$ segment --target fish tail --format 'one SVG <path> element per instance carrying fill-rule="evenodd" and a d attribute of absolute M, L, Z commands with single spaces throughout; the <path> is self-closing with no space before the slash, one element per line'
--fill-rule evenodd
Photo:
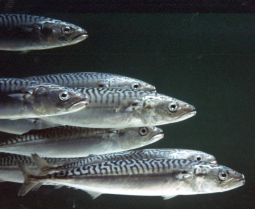
<path fill-rule="evenodd" d="M 27 166 L 22 164 L 19 164 L 19 168 L 20 168 L 24 177 L 24 182 L 19 191 L 18 192 L 18 196 L 25 196 L 29 191 L 33 190 L 38 189 L 41 185 L 42 184 L 40 180 L 35 178 L 34 177 L 33 173 L 29 170 Z"/>

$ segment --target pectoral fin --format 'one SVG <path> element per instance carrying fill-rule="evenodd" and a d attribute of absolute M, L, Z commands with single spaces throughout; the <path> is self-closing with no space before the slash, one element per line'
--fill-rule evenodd
<path fill-rule="evenodd" d="M 127 102 L 125 105 L 121 106 L 115 110 L 117 111 L 115 112 L 131 112 L 136 111 L 140 109 L 141 109 L 142 105 L 141 106 L 141 101 L 139 100 L 134 100 Z"/>
<path fill-rule="evenodd" d="M 90 195 L 92 199 L 94 199 L 98 198 L 101 194 L 102 193 L 98 193 L 93 191 L 87 191 L 86 189 L 86 192 Z"/>
<path fill-rule="evenodd" d="M 21 101 L 29 101 L 29 98 L 30 100 L 32 95 L 31 92 L 21 92 L 23 93 L 18 93 L 8 94 L 8 96 L 14 99 Z"/>
<path fill-rule="evenodd" d="M 20 101 L 24 101 L 25 97 L 25 94 L 23 93 L 16 93 L 14 94 L 8 94 L 8 96 L 12 98 Z"/>
<path fill-rule="evenodd" d="M 162 196 L 163 199 L 166 200 L 176 197 L 178 195 L 175 195 L 171 196 Z"/>
<path fill-rule="evenodd" d="M 177 180 L 178 179 L 181 180 L 185 180 L 193 177 L 193 174 L 190 172 L 184 170 L 180 172 L 176 175 Z"/>

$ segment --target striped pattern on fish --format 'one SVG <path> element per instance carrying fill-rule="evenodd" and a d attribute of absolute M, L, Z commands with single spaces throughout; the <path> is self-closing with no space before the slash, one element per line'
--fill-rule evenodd
<path fill-rule="evenodd" d="M 106 161 L 99 163 L 91 164 L 64 170 L 48 175 L 49 178 L 62 178 L 66 177 L 85 176 L 101 176 L 124 175 L 139 175 L 159 173 L 165 173 L 174 172 L 174 170 L 178 170 L 178 171 L 182 170 L 191 169 L 195 165 L 207 165 L 207 162 L 199 161 L 201 162 L 182 159 L 127 159 L 123 160 L 116 160 Z"/>
<path fill-rule="evenodd" d="M 115 88 L 75 88 L 75 90 L 78 90 L 82 93 L 86 95 L 89 99 L 91 105 L 99 105 L 103 107 L 106 105 L 115 105 L 113 106 L 119 105 L 126 101 L 129 101 L 133 99 L 139 99 L 145 96 L 157 96 L 158 94 L 154 91 L 139 91 L 127 89 Z"/>
<path fill-rule="evenodd" d="M 41 16 L 37 16 L 25 14 L 0 14 L 0 26 L 9 27 L 23 25 L 29 24 L 29 25 L 36 22 L 43 22 L 50 21 L 57 24 L 62 22 L 59 20 L 58 20 L 46 17 Z"/>
<path fill-rule="evenodd" d="M 38 81 L 43 82 L 52 83 L 69 87 L 84 87 L 88 88 L 95 87 L 120 88 L 138 89 L 143 90 L 156 90 L 155 86 L 152 85 L 140 80 L 128 77 L 115 74 L 108 73 L 92 72 L 76 72 L 74 73 L 62 73 L 56 74 L 40 75 L 36 76 L 26 77 L 26 79 Z"/>
<path fill-rule="evenodd" d="M 215 157 L 212 155 L 199 151 L 195 150 L 181 149 L 141 149 L 139 150 L 133 150 L 121 152 L 107 154 L 99 155 L 91 155 L 87 157 L 77 159 L 77 161 L 74 161 L 70 163 L 68 162 L 57 168 L 58 170 L 65 169 L 82 166 L 94 163 L 97 163 L 109 160 L 117 160 L 138 159 L 163 158 L 170 159 L 184 159 L 191 160 L 204 161 L 212 163 L 217 163 Z"/>
<path fill-rule="evenodd" d="M 0 50 L 11 51 L 17 51 L 40 50 L 53 48 L 76 44 L 84 40 L 88 37 L 87 32 L 82 28 L 73 24 L 59 20 L 51 18 L 41 16 L 37 16 L 26 14 L 0 14 Z"/>
<path fill-rule="evenodd" d="M 33 130 L 25 134 L 4 138 L 0 141 L 0 146 L 16 144 L 22 142 L 30 142 L 37 141 L 43 139 L 50 139 L 54 140 L 58 139 L 58 137 L 69 139 L 79 137 L 87 137 L 101 134 L 114 132 L 114 130 L 105 129 L 101 129 L 91 128 L 92 129 L 78 127 L 66 126 L 61 126 L 59 127 L 50 128 L 39 130 Z"/>
<path fill-rule="evenodd" d="M 14 167 L 18 169 L 18 166 L 21 164 L 26 165 L 30 167 L 35 167 L 36 165 L 32 159 L 31 157 L 20 155 L 4 153 L 0 153 L 0 168 L 5 168 Z M 47 161 L 48 164 L 56 166 L 58 165 L 59 166 L 64 164 L 64 163 L 76 161 L 80 159 L 81 158 L 42 158 Z"/>
<path fill-rule="evenodd" d="M 0 152 L 17 154 L 29 156 L 34 153 L 36 153 L 43 157 L 49 157 L 60 158 L 64 157 L 69 158 L 84 157 L 93 154 L 102 154 L 118 152 L 138 148 L 155 142 L 163 138 L 164 136 L 162 129 L 155 127 L 151 127 L 129 128 L 117 130 L 107 129 L 93 129 L 74 127 L 58 127 L 42 130 L 32 131 L 26 134 L 4 139 L 0 145 Z"/>
<path fill-rule="evenodd" d="M 0 89 L 1 93 L 5 93 L 17 91 L 20 91 L 21 89 L 29 87 L 30 86 L 37 85 L 41 84 L 37 81 L 32 81 L 24 79 L 14 78 L 0 78 Z"/>
<path fill-rule="evenodd" d="M 177 122 L 188 119 L 196 114 L 194 106 L 180 100 L 171 97 L 156 93 L 155 91 L 148 91 L 114 88 L 74 88 L 81 93 L 85 94 L 88 98 L 89 103 L 85 111 L 85 109 L 76 113 L 58 117 L 48 117 L 43 119 L 57 124 L 93 128 L 118 128 L 131 127 L 154 126 Z"/>

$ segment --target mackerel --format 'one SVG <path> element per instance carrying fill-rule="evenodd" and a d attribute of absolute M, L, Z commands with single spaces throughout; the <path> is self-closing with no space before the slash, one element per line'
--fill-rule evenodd
<path fill-rule="evenodd" d="M 49 122 L 44 121 L 38 118 L 32 118 L 30 119 L 20 119 L 16 120 L 0 119 L 0 131 L 12 134 L 20 135 L 28 132 L 32 130 L 37 130 L 55 127 L 59 126 L 58 124 L 54 124 Z"/>
<path fill-rule="evenodd" d="M 24 179 L 22 173 L 18 167 L 20 164 L 25 165 L 34 170 L 36 169 L 36 165 L 43 166 L 43 171 L 53 173 L 65 169 L 69 169 L 74 167 L 78 167 L 94 163 L 97 163 L 112 160 L 117 160 L 140 159 L 154 159 L 158 158 L 175 159 L 186 159 L 210 162 L 213 163 L 217 163 L 214 156 L 200 151 L 183 149 L 142 149 L 140 150 L 136 150 L 113 153 L 101 155 L 89 155 L 88 157 L 74 158 L 41 158 L 37 155 L 33 155 L 33 161 L 30 157 L 26 156 L 11 154 L 6 154 L 4 153 L 0 154 L 0 181 L 8 181 L 12 182 L 23 183 Z"/>
<path fill-rule="evenodd" d="M 80 42 L 86 39 L 88 35 L 86 31 L 82 28 L 73 24 L 69 23 L 59 20 L 41 16 L 36 16 L 25 14 L 0 14 L 0 50 L 11 51 L 22 51 L 37 50 L 48 49 L 65 46 L 72 45 Z"/>
<path fill-rule="evenodd" d="M 171 97 L 156 93 L 155 91 L 147 91 L 112 88 L 79 88 L 80 92 L 86 95 L 88 98 L 89 103 L 85 109 L 76 113 L 68 114 L 68 116 L 61 116 L 42 118 L 45 120 L 56 124 L 94 128 L 113 128 L 136 127 L 161 125 L 171 123 L 178 122 L 190 118 L 196 114 L 195 107 L 187 103 Z"/>
<path fill-rule="evenodd" d="M 53 84 L 40 83 L 35 81 L 30 81 L 22 79 L 14 78 L 0 78 L 0 93 L 1 97 L 0 104 L 0 119 L 15 119 L 34 118 L 65 114 L 75 112 L 85 108 L 88 102 L 87 102 L 85 94 L 81 94 L 78 90 L 74 90 L 69 88 L 60 86 Z"/>
<path fill-rule="evenodd" d="M 25 178 L 25 181 L 18 194 L 19 196 L 23 196 L 34 188 L 43 184 L 58 185 L 71 187 L 76 189 L 80 189 L 89 193 L 94 198 L 104 194 L 132 195 L 143 196 L 161 196 L 168 199 L 178 195 L 188 195 L 214 193 L 228 191 L 244 185 L 245 181 L 243 174 L 239 173 L 232 169 L 224 166 L 201 161 L 197 161 L 182 159 L 139 159 L 113 160 L 101 162 L 63 170 L 53 173 L 44 174 L 40 168 L 37 172 L 37 174 L 30 172 L 26 166 L 22 166 L 21 168 Z"/>
<path fill-rule="evenodd" d="M 61 73 L 57 74 L 39 75 L 35 76 L 27 77 L 25 79 L 37 81 L 45 83 L 51 83 L 68 87 L 79 88 L 94 88 L 98 87 L 111 88 L 122 88 L 138 90 L 149 90 L 153 91 L 157 89 L 152 85 L 140 80 L 120 75 L 108 73 L 94 72 L 76 72 L 74 73 Z"/>
<path fill-rule="evenodd" d="M 7 137 L 0 141 L 0 151 L 6 153 L 11 153 L 29 156 L 35 152 L 44 157 L 64 157 L 68 158 L 79 157 L 84 157 L 93 154 L 103 154 L 123 151 L 137 148 L 156 142 L 164 137 L 163 132 L 160 128 L 154 127 L 150 127 L 130 128 L 117 130 L 107 129 L 95 129 L 75 127 L 57 127 L 53 128 L 32 131 L 22 135 Z"/>

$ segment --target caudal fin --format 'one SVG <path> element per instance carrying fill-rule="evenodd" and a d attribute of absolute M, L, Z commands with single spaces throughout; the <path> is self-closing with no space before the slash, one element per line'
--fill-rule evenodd
<path fill-rule="evenodd" d="M 25 165 L 21 164 L 19 164 L 19 168 L 20 168 L 24 177 L 24 182 L 19 191 L 18 192 L 18 196 L 25 196 L 29 191 L 37 189 L 41 186 L 41 183 L 39 179 L 33 178 L 33 174 L 32 173 Z"/>

